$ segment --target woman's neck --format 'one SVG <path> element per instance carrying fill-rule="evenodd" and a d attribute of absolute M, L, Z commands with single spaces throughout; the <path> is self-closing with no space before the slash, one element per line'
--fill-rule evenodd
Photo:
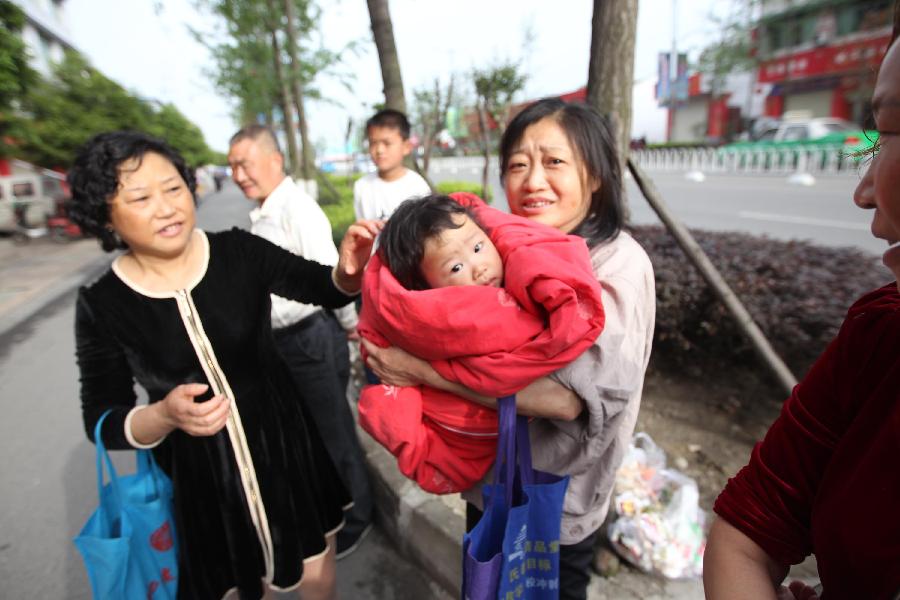
<path fill-rule="evenodd" d="M 187 288 L 194 281 L 198 273 L 202 270 L 204 261 L 201 235 L 195 230 L 192 234 L 190 240 L 181 253 L 174 256 L 162 256 L 131 251 L 123 255 L 119 265 L 128 277 L 147 290 L 154 292 L 167 292 Z"/>

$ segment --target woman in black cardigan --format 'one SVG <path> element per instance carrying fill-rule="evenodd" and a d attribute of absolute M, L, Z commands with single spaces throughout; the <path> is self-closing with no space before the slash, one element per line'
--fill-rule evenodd
<path fill-rule="evenodd" d="M 359 289 L 363 270 L 380 224 L 362 221 L 350 227 L 340 247 L 340 262 L 334 268 L 305 260 L 241 230 L 208 234 L 195 228 L 195 182 L 183 159 L 164 142 L 136 132 L 114 132 L 95 136 L 80 152 L 68 176 L 72 192 L 70 216 L 87 233 L 98 238 L 105 251 L 126 250 L 98 280 L 80 290 L 76 310 L 76 337 L 84 422 L 89 438 L 100 415 L 111 409 L 101 434 L 108 448 L 153 448 L 156 459 L 173 480 L 179 543 L 179 598 L 221 598 L 236 589 L 241 598 L 261 598 L 268 588 L 282 590 L 299 588 L 305 599 L 335 597 L 333 536 L 342 524 L 350 500 L 307 413 L 302 390 L 297 390 L 272 341 L 269 293 L 330 308 L 345 305 Z M 150 404 L 136 407 L 134 380 L 148 392 Z"/>

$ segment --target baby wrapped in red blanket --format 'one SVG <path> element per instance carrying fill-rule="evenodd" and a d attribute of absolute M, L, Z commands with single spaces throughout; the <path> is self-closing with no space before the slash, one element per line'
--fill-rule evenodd
<path fill-rule="evenodd" d="M 583 239 L 489 207 L 473 194 L 458 193 L 406 201 L 393 215 L 379 238 L 379 252 L 370 260 L 363 282 L 363 305 L 359 325 L 360 335 L 380 346 L 395 345 L 428 362 L 441 375 L 486 396 L 508 396 L 568 364 L 594 343 L 604 325 L 600 287 L 592 271 L 588 251 Z M 431 493 L 450 493 L 468 489 L 482 478 L 494 460 L 497 429 L 496 411 L 452 394 L 426 386 L 406 387 L 371 385 L 363 389 L 359 404 L 360 425 L 397 458 L 400 471 Z"/>

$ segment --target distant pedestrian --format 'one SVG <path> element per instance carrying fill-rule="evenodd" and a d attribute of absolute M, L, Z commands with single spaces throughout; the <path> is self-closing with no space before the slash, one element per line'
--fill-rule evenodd
<path fill-rule="evenodd" d="M 352 304 L 333 312 L 316 305 L 297 302 L 273 295 L 271 317 L 276 345 L 289 366 L 297 386 L 304 390 L 304 398 L 327 448 L 353 498 L 354 506 L 347 512 L 345 526 L 337 533 L 337 555 L 339 559 L 353 550 L 371 528 L 373 504 L 366 464 L 346 394 L 350 371 L 348 333 L 356 338 L 357 314 Z M 328 265 L 337 264 L 338 254 L 333 242 L 331 224 L 317 202 L 298 186 L 284 171 L 284 159 L 273 132 L 264 125 L 248 125 L 231 137 L 228 158 L 233 178 L 247 198 L 258 204 L 250 213 L 252 232 L 299 256 Z"/>
<path fill-rule="evenodd" d="M 500 145 L 500 171 L 511 212 L 585 239 L 590 252 L 592 269 L 602 289 L 602 303 L 606 318 L 603 332 L 591 347 L 558 374 L 538 380 L 517 395 L 517 411 L 537 418 L 530 422 L 534 468 L 560 475 L 571 475 L 563 511 L 560 546 L 560 599 L 585 599 L 595 541 L 608 510 L 616 473 L 633 434 L 650 354 L 655 318 L 655 286 L 652 266 L 645 250 L 623 229 L 622 180 L 615 141 L 606 120 L 589 107 L 554 98 L 537 101 L 518 114 L 508 125 Z M 418 381 L 436 386 L 441 377 L 427 364 L 394 347 L 378 350 L 370 366 L 387 383 Z M 467 501 L 467 528 L 472 529 L 480 517 L 481 493 L 475 487 L 462 495 Z M 572 400 L 572 392 L 559 383 L 568 379 L 582 382 L 578 389 L 592 391 Z"/>
<path fill-rule="evenodd" d="M 402 202 L 409 198 L 425 196 L 431 193 L 429 186 L 420 175 L 406 168 L 403 163 L 404 158 L 410 154 L 413 148 L 410 139 L 411 128 L 408 119 L 402 112 L 390 109 L 385 109 L 378 112 L 367 121 L 366 128 L 369 154 L 377 169 L 376 173 L 365 175 L 354 184 L 354 210 L 357 219 L 387 219 Z"/>
<path fill-rule="evenodd" d="M 174 482 L 174 512 L 180 550 L 178 596 L 190 599 L 221 598 L 235 590 L 241 598 L 259 599 L 269 590 L 299 589 L 303 598 L 335 598 L 334 536 L 341 526 L 350 499 L 306 409 L 305 390 L 298 389 L 273 343 L 270 321 L 270 293 L 331 308 L 346 305 L 357 290 L 379 226 L 375 223 L 352 224 L 342 242 L 337 267 L 322 265 L 294 255 L 261 238 L 239 230 L 208 234 L 195 228 L 195 182 L 183 159 L 164 142 L 136 132 L 112 132 L 95 136 L 79 151 L 68 177 L 72 192 L 70 215 L 86 234 L 97 237 L 105 251 L 126 250 L 98 280 L 79 290 L 76 311 L 76 337 L 83 418 L 89 438 L 100 416 L 111 409 L 100 433 L 108 449 L 153 448 L 156 459 Z M 136 406 L 135 381 L 146 390 L 150 404 Z"/>
<path fill-rule="evenodd" d="M 900 4 L 896 5 L 894 37 L 879 69 L 871 105 L 878 136 L 868 169 L 856 188 L 854 200 L 858 207 L 873 211 L 872 234 L 889 245 L 881 259 L 896 280 L 863 296 L 849 310 L 839 332 L 783 405 L 782 412 L 753 451 L 748 464 L 729 480 L 713 507 L 718 516 L 711 527 L 704 559 L 705 597 L 711 600 L 783 600 L 850 599 L 895 600 L 900 597 L 900 474 L 896 463 L 900 454 L 900 43 L 896 42 L 900 23 Z M 782 586 L 791 565 L 800 563 L 810 554 L 815 555 L 822 591 L 798 581 Z"/>

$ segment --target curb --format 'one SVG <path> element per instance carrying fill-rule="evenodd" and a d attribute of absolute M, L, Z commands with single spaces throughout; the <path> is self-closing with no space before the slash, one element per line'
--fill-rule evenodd
<path fill-rule="evenodd" d="M 0 337 L 5 336 L 14 329 L 31 318 L 45 308 L 71 292 L 89 280 L 97 277 L 107 269 L 114 257 L 110 256 L 100 256 L 86 263 L 75 271 L 58 279 L 39 295 L 34 301 L 15 308 L 0 317 Z"/>
<path fill-rule="evenodd" d="M 402 554 L 425 571 L 428 575 L 453 597 L 460 597 L 462 577 L 462 539 L 465 529 L 464 509 L 455 510 L 443 497 L 425 492 L 399 472 L 395 458 L 357 425 L 357 431 L 368 465 L 375 509 L 375 520 Z M 446 498 L 463 505 L 456 494 Z M 351 405 L 355 413 L 355 397 Z"/>

